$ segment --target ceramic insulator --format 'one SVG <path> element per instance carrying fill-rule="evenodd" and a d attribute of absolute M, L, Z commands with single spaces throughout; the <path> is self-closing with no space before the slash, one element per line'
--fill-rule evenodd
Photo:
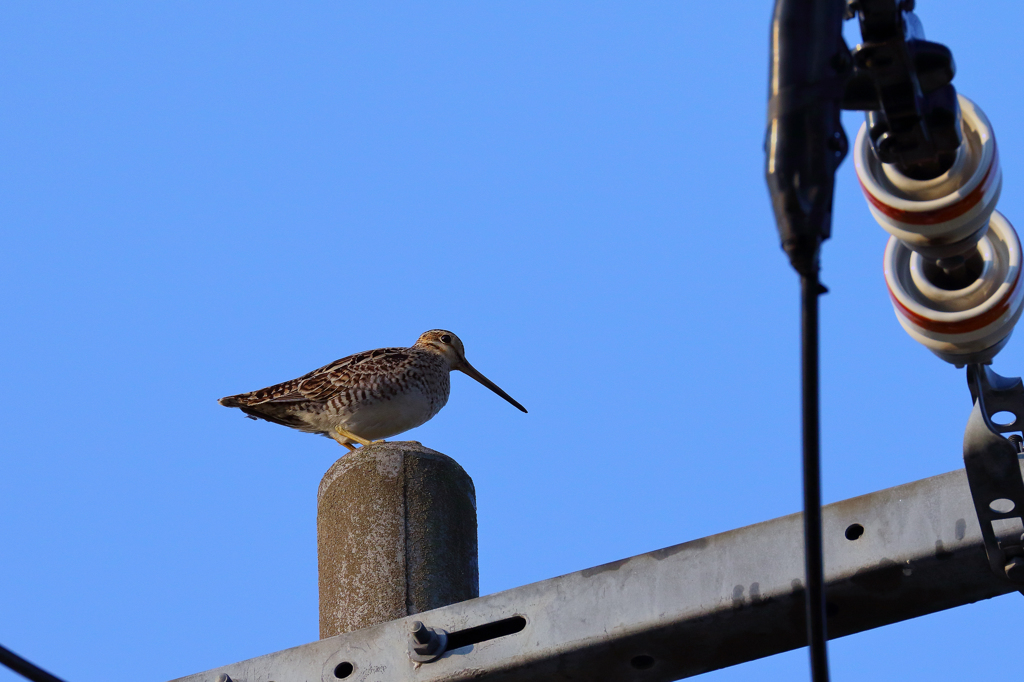
<path fill-rule="evenodd" d="M 982 111 L 968 99 L 959 95 L 963 140 L 953 166 L 944 174 L 933 179 L 917 180 L 903 175 L 894 165 L 881 163 L 872 151 L 865 123 L 859 131 L 854 148 L 854 160 L 857 175 L 873 216 L 886 231 L 925 257 L 936 259 L 969 253 L 983 234 L 1001 192 L 1002 178 L 995 138 L 990 123 Z"/>
<path fill-rule="evenodd" d="M 1021 281 L 1021 244 L 1012 226 L 998 211 L 992 213 L 988 229 L 977 243 L 977 256 L 972 256 L 972 267 L 979 272 L 977 278 L 963 289 L 945 289 L 935 283 L 942 283 L 941 271 L 935 263 L 915 252 L 899 239 L 890 237 L 884 259 L 885 278 L 897 318 L 907 333 L 941 358 L 957 366 L 978 362 L 987 363 L 1004 346 L 1021 314 L 1024 300 L 1024 285 Z"/>
<path fill-rule="evenodd" d="M 962 141 L 953 164 L 942 176 L 921 181 L 906 176 L 894 165 L 881 163 L 872 151 L 866 125 L 861 127 L 853 149 L 857 175 L 873 216 L 891 236 L 885 252 L 884 267 L 886 281 L 898 320 L 909 335 L 943 359 L 958 366 L 970 363 L 988 363 L 1006 343 L 1022 311 L 1024 286 L 1021 281 L 1021 248 L 1019 238 L 1008 221 L 994 210 L 1001 191 L 1002 179 L 995 136 L 987 117 L 972 101 L 960 95 Z M 945 273 L 937 260 L 954 258 L 967 268 L 954 277 Z"/>

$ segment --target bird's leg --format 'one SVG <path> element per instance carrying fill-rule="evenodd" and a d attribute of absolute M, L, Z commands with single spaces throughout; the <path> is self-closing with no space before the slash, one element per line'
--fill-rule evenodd
<path fill-rule="evenodd" d="M 333 431 L 330 431 L 326 434 L 329 436 L 341 445 L 345 447 L 349 452 L 353 452 L 357 449 L 345 439 L 346 438 L 339 434 Z"/>
<path fill-rule="evenodd" d="M 342 440 L 345 439 L 358 443 L 363 446 L 371 445 L 371 441 L 362 438 L 348 431 L 343 429 L 339 426 L 335 426 L 335 430 L 341 438 L 337 437 L 332 433 L 332 436 L 340 443 L 344 445 L 349 445 Z"/>

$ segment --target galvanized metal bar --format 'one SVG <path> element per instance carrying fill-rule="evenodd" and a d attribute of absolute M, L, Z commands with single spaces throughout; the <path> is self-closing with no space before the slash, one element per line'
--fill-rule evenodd
<path fill-rule="evenodd" d="M 801 514 L 795 514 L 382 624 L 183 678 L 178 682 L 215 682 L 222 674 L 237 682 L 296 682 L 350 680 L 364 682 L 452 682 L 460 680 L 520 681 L 609 679 L 654 682 L 681 679 L 806 645 Z M 823 517 L 829 634 L 835 638 L 1011 592 L 1015 588 L 990 570 L 965 473 L 961 470 L 825 506 Z M 409 626 L 414 619 L 446 632 L 449 649 L 437 661 L 415 664 L 410 655 Z"/>

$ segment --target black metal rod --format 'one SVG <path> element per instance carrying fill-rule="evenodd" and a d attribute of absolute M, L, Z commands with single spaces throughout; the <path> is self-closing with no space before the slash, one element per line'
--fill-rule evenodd
<path fill-rule="evenodd" d="M 818 297 L 821 292 L 817 268 L 812 268 L 811 272 L 801 275 L 802 430 L 803 434 L 803 511 L 805 558 L 806 604 L 807 631 L 811 662 L 812 681 L 817 682 L 828 682 L 827 637 L 822 531 L 820 453 L 818 311 Z"/>
<path fill-rule="evenodd" d="M 0 646 L 0 663 L 33 682 L 64 682 L 60 679 L 19 656 L 2 646 Z"/>

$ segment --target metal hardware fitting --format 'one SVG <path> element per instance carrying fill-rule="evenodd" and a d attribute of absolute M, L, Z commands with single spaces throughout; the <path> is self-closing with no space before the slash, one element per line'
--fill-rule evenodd
<path fill-rule="evenodd" d="M 447 644 L 447 632 L 442 629 L 428 627 L 418 620 L 408 623 L 410 656 L 413 661 L 420 663 L 431 662 L 438 659 L 444 654 Z"/>
<path fill-rule="evenodd" d="M 1004 438 L 999 434 L 1014 431 L 1020 432 L 1024 423 L 1024 382 L 1019 378 L 1002 377 L 985 365 L 973 364 L 968 366 L 967 379 L 975 403 L 965 431 L 964 444 L 965 467 L 989 562 L 994 573 L 1009 580 L 1024 593 L 1024 483 L 1020 468 L 1018 442 Z M 1001 412 L 1011 413 L 1014 419 L 1004 424 L 996 423 L 991 417 Z"/>

